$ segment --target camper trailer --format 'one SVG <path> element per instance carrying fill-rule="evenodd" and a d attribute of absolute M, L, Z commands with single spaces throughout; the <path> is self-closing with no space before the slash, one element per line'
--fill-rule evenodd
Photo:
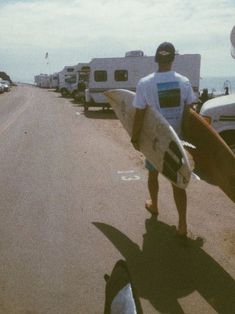
<path fill-rule="evenodd" d="M 37 87 L 39 87 L 40 79 L 40 75 L 35 75 L 34 78 L 34 82 Z"/>
<path fill-rule="evenodd" d="M 41 75 L 36 75 L 34 78 L 35 84 L 37 87 L 44 88 L 50 88 L 50 76 L 47 74 L 39 74 Z"/>
<path fill-rule="evenodd" d="M 54 73 L 50 75 L 50 88 L 55 89 L 57 90 L 59 87 L 59 75 L 58 73 Z"/>
<path fill-rule="evenodd" d="M 92 106 L 100 106 L 104 108 L 109 106 L 106 98 L 103 93 L 105 91 L 111 89 L 125 89 L 135 91 L 137 83 L 141 77 L 143 77 L 157 70 L 157 65 L 154 56 L 145 56 L 142 51 L 132 51 L 126 53 L 125 57 L 111 58 L 95 58 L 90 63 L 90 70 L 89 83 L 85 93 L 85 102 L 84 106 L 85 110 Z M 173 65 L 173 69 L 188 77 L 190 80 L 197 97 L 199 90 L 200 66 L 200 54 L 186 54 L 184 55 L 176 55 Z"/>

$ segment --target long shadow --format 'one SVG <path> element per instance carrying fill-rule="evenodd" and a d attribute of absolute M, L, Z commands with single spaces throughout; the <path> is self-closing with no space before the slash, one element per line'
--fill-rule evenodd
<path fill-rule="evenodd" d="M 231 276 L 194 241 L 183 242 L 176 237 L 173 229 L 169 226 L 161 222 L 157 222 L 154 218 L 146 219 L 146 232 L 143 237 L 143 246 L 142 251 L 137 244 L 136 244 L 120 231 L 113 227 L 104 223 L 95 222 L 93 223 L 113 244 L 116 247 L 126 260 L 138 292 L 139 296 L 149 300 L 154 307 L 159 311 L 163 313 L 181 314 L 184 313 L 182 308 L 177 300 L 190 294 L 196 290 L 218 313 L 225 314 L 230 314 L 235 313 L 235 282 Z"/>

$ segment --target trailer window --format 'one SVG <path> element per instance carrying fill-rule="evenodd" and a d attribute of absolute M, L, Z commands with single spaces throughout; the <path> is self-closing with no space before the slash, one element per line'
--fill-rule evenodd
<path fill-rule="evenodd" d="M 128 79 L 128 71 L 126 70 L 116 70 L 115 73 L 115 81 L 127 81 Z"/>
<path fill-rule="evenodd" d="M 107 81 L 107 71 L 97 70 L 99 71 L 95 71 L 94 74 L 94 78 L 96 82 L 103 82 Z"/>

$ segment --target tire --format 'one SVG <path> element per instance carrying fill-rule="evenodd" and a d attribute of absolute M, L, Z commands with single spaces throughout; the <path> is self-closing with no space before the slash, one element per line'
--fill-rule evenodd
<path fill-rule="evenodd" d="M 89 104 L 85 102 L 84 105 L 84 111 L 87 112 L 88 112 L 89 108 Z"/>
<path fill-rule="evenodd" d="M 67 97 L 69 94 L 67 89 L 66 88 L 62 88 L 61 90 L 61 94 L 63 97 Z"/>

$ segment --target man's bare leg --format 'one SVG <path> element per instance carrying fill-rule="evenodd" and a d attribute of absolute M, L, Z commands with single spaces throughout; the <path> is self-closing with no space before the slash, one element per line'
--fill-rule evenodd
<path fill-rule="evenodd" d="M 146 209 L 152 213 L 155 213 L 155 215 L 158 215 L 158 204 L 157 206 L 158 198 L 159 185 L 158 182 L 158 173 L 155 169 L 154 171 L 148 171 L 148 188 L 150 196 L 150 200 L 147 200 L 145 204 Z"/>
<path fill-rule="evenodd" d="M 174 198 L 178 213 L 179 217 L 178 230 L 178 234 L 181 235 L 187 235 L 187 225 L 186 218 L 187 202 L 187 198 L 186 191 L 177 187 L 174 185 L 172 185 L 173 189 Z"/>

